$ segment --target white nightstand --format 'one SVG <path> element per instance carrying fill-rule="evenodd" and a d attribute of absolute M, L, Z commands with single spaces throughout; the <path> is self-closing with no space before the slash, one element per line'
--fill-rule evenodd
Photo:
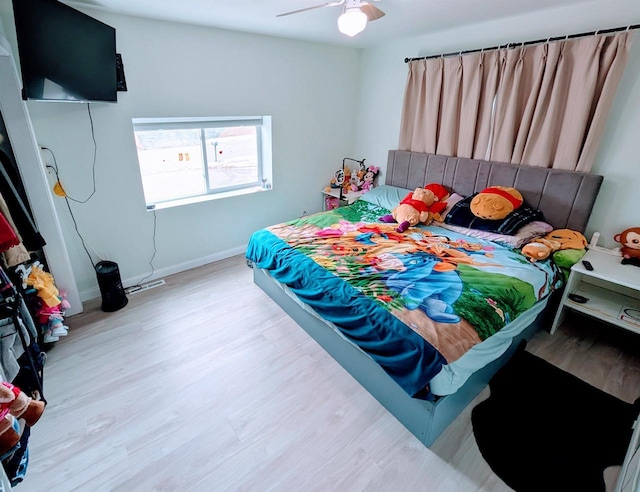
<path fill-rule="evenodd" d="M 620 256 L 611 255 L 593 250 L 589 250 L 582 259 L 571 268 L 571 272 L 550 331 L 552 335 L 564 318 L 568 308 L 593 317 L 636 333 L 640 334 L 640 267 L 632 265 L 622 265 Z M 569 298 L 569 294 L 577 294 L 589 299 L 584 303 L 578 303 Z M 581 260 L 589 261 L 593 267 L 593 271 L 586 270 Z M 624 308 L 628 309 L 625 314 Z"/>
<path fill-rule="evenodd" d="M 356 201 L 365 191 L 352 192 L 354 191 L 350 191 L 347 193 L 342 193 L 342 200 L 339 201 L 338 206 L 350 205 Z M 324 190 L 322 191 L 323 199 L 323 211 L 328 210 L 327 205 L 327 198 L 332 197 L 339 200 L 340 194 L 340 189 L 335 188 L 331 188 L 328 192 Z"/>

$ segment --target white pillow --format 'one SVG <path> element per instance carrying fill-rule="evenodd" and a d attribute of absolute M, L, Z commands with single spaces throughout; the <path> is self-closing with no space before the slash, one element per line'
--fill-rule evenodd
<path fill-rule="evenodd" d="M 363 194 L 360 198 L 360 200 L 382 207 L 388 210 L 391 210 L 397 206 L 400 202 L 409 193 L 414 190 L 409 190 L 389 185 L 380 185 Z"/>

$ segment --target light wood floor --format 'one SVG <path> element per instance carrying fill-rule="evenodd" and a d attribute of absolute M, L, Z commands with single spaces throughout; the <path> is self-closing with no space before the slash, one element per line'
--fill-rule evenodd
<path fill-rule="evenodd" d="M 129 305 L 114 314 L 101 312 L 99 300 L 85 305 L 85 312 L 66 320 L 71 332 L 49 351 L 45 374 L 45 396 L 50 402 L 41 420 L 31 429 L 30 462 L 25 481 L 17 487 L 25 491 L 289 491 L 506 491 L 511 490 L 487 467 L 475 443 L 469 418 L 472 406 L 488 396 L 487 389 L 461 414 L 430 449 L 425 448 L 252 282 L 252 273 L 240 256 L 166 278 L 168 285 L 129 296 Z M 553 337 L 546 332 L 538 333 L 527 349 L 629 403 L 640 395 L 640 336 L 597 325 L 578 316 L 571 316 Z"/>

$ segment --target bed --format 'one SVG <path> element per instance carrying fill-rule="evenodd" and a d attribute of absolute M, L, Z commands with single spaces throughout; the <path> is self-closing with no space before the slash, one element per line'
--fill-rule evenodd
<path fill-rule="evenodd" d="M 462 233 L 457 228 L 438 223 L 397 233 L 395 224 L 384 224 L 378 220 L 404 192 L 429 183 L 439 183 L 455 194 L 467 197 L 490 186 L 510 186 L 520 191 L 527 205 L 543 213 L 544 222 L 554 228 L 584 231 L 603 177 L 590 174 L 394 150 L 388 155 L 384 185 L 365 194 L 355 204 L 265 228 L 252 234 L 245 254 L 253 269 L 255 283 L 277 303 L 393 415 L 424 444 L 429 447 L 462 410 L 482 391 L 493 374 L 508 360 L 521 340 L 529 340 L 544 324 L 549 299 L 562 288 L 562 274 L 551 260 L 531 263 L 512 245 Z"/>

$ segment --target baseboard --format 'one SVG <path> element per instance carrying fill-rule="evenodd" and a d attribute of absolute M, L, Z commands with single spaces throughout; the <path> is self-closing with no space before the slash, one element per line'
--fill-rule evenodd
<path fill-rule="evenodd" d="M 147 278 L 147 273 L 133 277 L 122 279 L 122 283 L 125 288 L 136 285 L 144 279 L 145 283 L 151 281 L 195 268 L 211 263 L 229 258 L 236 255 L 243 254 L 246 250 L 246 245 L 238 247 L 178 264 L 155 270 L 153 274 Z M 100 290 L 96 284 L 96 287 L 79 292 L 82 303 L 83 302 L 101 297 Z"/>

